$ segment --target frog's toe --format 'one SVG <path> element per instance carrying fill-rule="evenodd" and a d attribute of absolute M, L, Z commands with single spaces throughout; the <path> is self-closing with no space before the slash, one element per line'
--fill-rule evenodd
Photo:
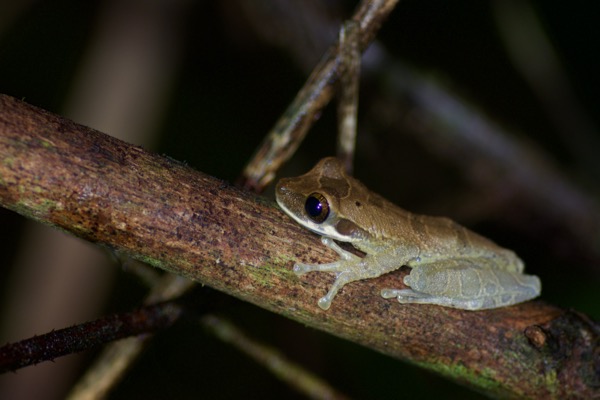
<path fill-rule="evenodd" d="M 302 275 L 312 271 L 314 271 L 314 266 L 309 264 L 306 264 L 296 263 L 293 268 L 293 272 L 297 275 Z"/>
<path fill-rule="evenodd" d="M 392 289 L 386 288 L 388 289 L 382 289 L 380 294 L 381 294 L 382 297 L 388 299 L 397 297 L 400 290 L 396 289 Z"/>
<path fill-rule="evenodd" d="M 330 307 L 332 302 L 332 298 L 329 296 L 327 295 L 319 299 L 318 304 L 319 307 L 324 310 L 328 310 Z"/>
<path fill-rule="evenodd" d="M 427 297 L 427 295 L 420 293 L 416 292 L 411 289 L 391 289 L 387 288 L 381 290 L 381 296 L 386 299 L 393 298 L 397 298 L 399 302 L 404 303 L 408 303 L 413 302 L 415 298 Z"/>

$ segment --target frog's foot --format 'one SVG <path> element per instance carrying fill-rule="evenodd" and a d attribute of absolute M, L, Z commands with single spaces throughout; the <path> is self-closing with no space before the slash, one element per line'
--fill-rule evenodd
<path fill-rule="evenodd" d="M 356 275 L 350 272 L 342 272 L 337 275 L 336 280 L 329 290 L 327 294 L 323 297 L 319 299 L 318 304 L 319 307 L 324 310 L 328 310 L 329 309 L 334 298 L 340 289 L 346 284 L 361 279 L 356 277 Z"/>
<path fill-rule="evenodd" d="M 355 275 L 348 271 L 344 272 L 345 271 L 340 272 L 340 268 L 347 268 L 348 261 L 339 261 L 334 263 L 317 265 L 297 264 L 294 267 L 294 271 L 298 276 L 308 272 L 314 271 L 337 272 L 335 281 L 329 290 L 327 294 L 318 301 L 318 306 L 324 310 L 329 309 L 334 297 L 341 288 L 348 283 L 359 279 Z"/>
<path fill-rule="evenodd" d="M 296 275 L 301 275 L 310 272 L 331 272 L 336 273 L 336 279 L 330 288 L 327 294 L 318 301 L 318 306 L 324 310 L 329 309 L 334 298 L 339 290 L 348 283 L 368 277 L 369 276 L 362 276 L 364 267 L 360 268 L 358 266 L 363 262 L 362 258 L 341 248 L 332 238 L 322 237 L 321 242 L 339 254 L 340 260 L 331 263 L 321 264 L 303 264 L 299 263 L 295 264 L 293 270 Z M 357 273 L 357 270 L 362 273 Z"/>
<path fill-rule="evenodd" d="M 317 265 L 297 264 L 294 267 L 294 272 L 298 275 L 313 271 L 336 272 L 336 279 L 330 288 L 327 294 L 318 301 L 318 306 L 324 310 L 329 309 L 334 298 L 341 288 L 348 283 L 362 279 L 362 277 L 353 272 L 350 265 L 351 261 L 343 260 L 334 263 Z"/>

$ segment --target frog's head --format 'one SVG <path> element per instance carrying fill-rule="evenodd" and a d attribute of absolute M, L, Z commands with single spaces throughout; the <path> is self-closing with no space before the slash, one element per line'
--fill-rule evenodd
<path fill-rule="evenodd" d="M 286 213 L 300 224 L 310 230 L 321 235 L 345 242 L 357 242 L 370 236 L 368 232 L 356 224 L 356 217 L 360 215 L 362 206 L 361 202 L 352 198 L 365 187 L 346 173 L 341 162 L 335 158 L 330 157 L 322 160 L 311 170 L 302 176 L 291 178 L 281 178 L 276 187 L 276 199 L 278 204 Z"/>

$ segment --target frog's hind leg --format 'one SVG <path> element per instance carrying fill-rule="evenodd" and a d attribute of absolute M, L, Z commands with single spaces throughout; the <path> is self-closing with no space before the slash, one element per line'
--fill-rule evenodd
<path fill-rule="evenodd" d="M 451 261 L 447 260 L 442 263 L 436 263 L 414 267 L 410 274 L 404 278 L 404 283 L 411 287 L 406 289 L 383 289 L 380 294 L 385 298 L 396 297 L 400 303 L 432 304 L 470 310 L 477 310 L 494 308 L 511 305 L 531 299 L 538 296 L 541 290 L 541 286 L 539 278 L 535 276 L 491 268 L 486 268 L 461 260 Z"/>

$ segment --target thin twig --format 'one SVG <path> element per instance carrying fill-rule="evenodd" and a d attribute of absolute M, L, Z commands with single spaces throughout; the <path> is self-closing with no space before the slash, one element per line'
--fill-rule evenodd
<path fill-rule="evenodd" d="M 75 353 L 85 350 L 122 338 L 150 332 L 170 326 L 181 315 L 181 307 L 173 303 L 162 303 L 143 307 L 128 313 L 117 314 L 79 325 L 54 331 L 12 344 L 8 344 L 0 348 L 0 373 L 16 370 L 23 367 L 54 359 L 63 355 Z"/>
<path fill-rule="evenodd" d="M 132 365 L 139 357 L 152 335 L 147 335 L 132 337 L 107 345 L 95 361 L 93 365 L 88 368 L 85 373 L 71 390 L 67 398 L 71 400 L 79 400 L 104 398 L 109 391 L 121 380 Z M 181 295 L 190 289 L 195 283 L 180 276 L 167 274 L 154 284 L 152 290 L 145 300 L 146 304 L 165 301 Z"/>
<path fill-rule="evenodd" d="M 216 315 L 207 315 L 201 319 L 202 324 L 221 340 L 232 345 L 259 363 L 267 368 L 280 379 L 301 392 L 309 398 L 316 399 L 345 399 L 346 397 L 337 391 L 327 383 L 298 365 L 289 360 L 275 349 L 258 342 L 246 335 L 233 324 Z"/>
<path fill-rule="evenodd" d="M 340 83 L 338 107 L 338 128 L 337 157 L 343 162 L 346 172 L 351 175 L 353 171 L 353 161 L 355 152 L 357 128 L 357 122 L 360 74 L 360 59 L 361 55 L 358 44 L 358 24 L 354 21 L 347 21 L 343 26 L 340 32 L 340 48 L 344 71 L 343 69 L 340 79 Z"/>

